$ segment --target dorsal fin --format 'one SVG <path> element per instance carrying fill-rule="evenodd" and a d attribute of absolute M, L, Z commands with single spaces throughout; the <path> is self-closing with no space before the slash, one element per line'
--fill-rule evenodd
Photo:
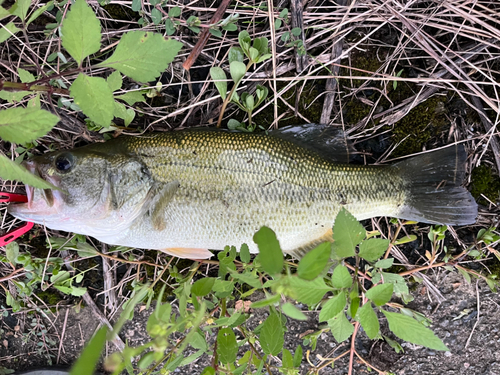
<path fill-rule="evenodd" d="M 318 154 L 327 160 L 338 163 L 348 163 L 355 151 L 354 147 L 343 130 L 330 126 L 314 123 L 301 125 L 293 125 L 269 131 L 269 135 L 289 141 Z"/>

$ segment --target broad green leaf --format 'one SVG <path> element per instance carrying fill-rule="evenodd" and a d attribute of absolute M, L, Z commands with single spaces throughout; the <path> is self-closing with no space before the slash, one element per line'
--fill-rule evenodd
<path fill-rule="evenodd" d="M 247 244 L 242 244 L 240 251 L 240 260 L 244 263 L 249 263 L 251 258 L 249 248 Z"/>
<path fill-rule="evenodd" d="M 82 296 L 87 292 L 87 288 L 83 287 L 80 287 L 72 286 L 69 294 L 78 297 Z"/>
<path fill-rule="evenodd" d="M 335 287 L 340 289 L 343 288 L 349 288 L 352 284 L 353 282 L 352 277 L 348 270 L 346 266 L 340 264 L 335 267 L 335 268 L 332 274 L 332 283 Z"/>
<path fill-rule="evenodd" d="M 361 325 L 370 339 L 374 339 L 378 334 L 380 327 L 379 322 L 377 316 L 372 307 L 370 302 L 366 302 L 360 309 L 359 307 L 358 313 L 359 321 Z"/>
<path fill-rule="evenodd" d="M 163 15 L 162 14 L 157 8 L 153 8 L 151 11 L 150 16 L 151 14 L 151 20 L 153 21 L 154 25 L 158 25 L 162 20 Z"/>
<path fill-rule="evenodd" d="M 366 297 L 372 301 L 376 306 L 381 306 L 389 302 L 392 296 L 393 292 L 393 284 L 389 283 L 377 285 L 369 289 L 366 293 Z"/>
<path fill-rule="evenodd" d="M 298 276 L 306 280 L 311 280 L 315 278 L 320 275 L 325 268 L 329 260 L 330 256 L 331 247 L 331 243 L 327 242 L 324 242 L 312 250 L 305 254 L 305 256 L 300 260 L 298 268 Z"/>
<path fill-rule="evenodd" d="M 212 288 L 213 291 L 216 292 L 216 297 L 219 298 L 224 298 L 228 296 L 233 292 L 234 286 L 234 282 L 224 280 L 216 279 L 214 284 Z"/>
<path fill-rule="evenodd" d="M 275 313 L 271 313 L 264 323 L 261 329 L 259 338 L 262 349 L 265 354 L 272 355 L 278 355 L 282 351 L 284 343 L 284 334 L 282 325 L 280 317 Z"/>
<path fill-rule="evenodd" d="M 53 1 L 50 1 L 41 7 L 36 9 L 31 15 L 28 20 L 26 24 L 26 26 L 28 26 L 49 8 L 52 6 L 53 6 Z"/>
<path fill-rule="evenodd" d="M 409 296 L 409 290 L 404 278 L 397 274 L 383 272 L 381 273 L 375 273 L 373 279 L 372 277 L 372 282 L 375 284 L 381 281 L 382 277 L 384 284 L 390 283 L 393 284 L 394 288 L 393 292 L 399 297 L 404 297 L 407 299 L 405 296 Z"/>
<path fill-rule="evenodd" d="M 221 96 L 223 100 L 225 100 L 227 95 L 227 84 L 226 80 L 227 78 L 225 73 L 223 69 L 219 67 L 212 67 L 210 70 L 210 74 L 218 91 Z"/>
<path fill-rule="evenodd" d="M 78 242 L 76 246 L 76 249 L 79 256 L 80 257 L 84 258 L 85 257 L 91 257 L 96 256 L 99 254 L 98 253 L 94 247 L 89 244 L 85 242 Z"/>
<path fill-rule="evenodd" d="M 209 277 L 207 278 L 203 278 L 196 281 L 192 286 L 191 290 L 192 294 L 196 295 L 197 296 L 202 297 L 210 293 L 215 282 L 215 278 Z"/>
<path fill-rule="evenodd" d="M 403 237 L 402 237 L 397 240 L 396 239 L 395 245 L 398 245 L 407 243 L 415 241 L 417 238 L 417 236 L 415 235 L 408 235 Z"/>
<path fill-rule="evenodd" d="M 91 339 L 78 358 L 76 362 L 73 366 L 70 371 L 70 375 L 90 375 L 94 374 L 95 367 L 101 356 L 102 351 L 106 342 L 106 337 L 109 329 L 105 326 L 100 328 L 97 332 Z"/>
<path fill-rule="evenodd" d="M 129 105 L 131 106 L 137 102 L 145 102 L 144 94 L 139 91 L 131 91 L 121 95 L 115 96 L 115 99 L 123 100 L 124 101 Z"/>
<path fill-rule="evenodd" d="M 189 343 L 193 348 L 205 351 L 208 349 L 208 346 L 204 335 L 199 331 L 197 331 L 192 337 Z"/>
<path fill-rule="evenodd" d="M 14 162 L 2 155 L 0 155 L 0 177 L 4 180 L 12 180 L 19 181 L 23 183 L 37 188 L 46 189 L 57 189 L 55 186 L 34 175 L 23 167 Z"/>
<path fill-rule="evenodd" d="M 215 371 L 216 372 L 214 368 L 210 366 L 209 366 L 205 368 L 204 369 L 201 374 L 202 375 L 215 375 Z"/>
<path fill-rule="evenodd" d="M 333 246 L 334 251 L 337 257 L 342 258 L 350 257 L 355 255 L 355 248 L 366 236 L 366 231 L 360 223 L 346 210 L 343 207 L 337 216 L 333 228 L 333 237 L 334 241 Z"/>
<path fill-rule="evenodd" d="M 253 309 L 265 307 L 271 305 L 273 305 L 279 302 L 280 300 L 280 296 L 278 293 L 277 295 L 273 295 L 265 299 L 257 301 L 252 303 L 251 308 L 255 308 Z"/>
<path fill-rule="evenodd" d="M 240 81 L 245 74 L 246 72 L 246 67 L 244 63 L 238 61 L 234 61 L 230 63 L 230 74 L 233 80 L 236 84 Z"/>
<path fill-rule="evenodd" d="M 343 311 L 347 303 L 345 291 L 341 291 L 340 293 L 333 297 L 328 300 L 322 307 L 319 316 L 319 322 L 327 321 L 333 318 L 338 315 L 342 311 Z"/>
<path fill-rule="evenodd" d="M 1 27 L 0 28 L 0 43 L 2 43 L 21 30 L 15 26 L 14 22 L 9 22 L 8 24 Z"/>
<path fill-rule="evenodd" d="M 17 107 L 15 108 L 10 108 L 0 111 L 0 137 L 9 142 L 18 143 L 27 143 L 47 134 L 57 123 L 59 119 L 58 117 L 45 110 L 41 110 L 36 108 L 29 108 Z"/>
<path fill-rule="evenodd" d="M 103 62 L 97 65 L 103 67 L 110 67 L 115 69 L 137 81 L 144 82 L 148 82 L 153 80 L 163 72 L 173 60 L 181 48 L 183 44 L 173 39 L 166 40 L 161 34 L 139 31 L 132 31 L 123 35 L 113 55 Z"/>
<path fill-rule="evenodd" d="M 34 93 L 29 91 L 25 91 L 11 92 L 2 90 L 1 92 L 0 90 L 0 99 L 6 100 L 7 101 L 12 104 L 15 103 L 19 102 L 26 96 L 33 94 Z"/>
<path fill-rule="evenodd" d="M 230 51 L 229 49 L 228 59 L 229 63 L 232 63 L 234 61 L 242 62 L 243 64 L 244 59 L 244 55 L 245 57 L 243 50 L 239 47 L 231 47 Z"/>
<path fill-rule="evenodd" d="M 384 269 L 389 268 L 393 265 L 394 259 L 395 258 L 389 258 L 387 259 L 381 259 L 377 261 L 374 265 L 376 268 L 380 268 Z"/>
<path fill-rule="evenodd" d="M 293 362 L 293 366 L 295 367 L 299 367 L 302 361 L 303 354 L 303 350 L 301 346 L 299 345 L 296 349 L 294 355 Z"/>
<path fill-rule="evenodd" d="M 232 278 L 233 277 L 241 282 L 245 283 L 249 285 L 254 288 L 259 288 L 262 286 L 261 281 L 260 281 L 258 276 L 255 275 L 248 271 L 243 273 L 240 273 L 234 270 L 231 269 L 227 271 L 231 274 Z"/>
<path fill-rule="evenodd" d="M 283 270 L 284 258 L 279 243 L 274 232 L 269 228 L 264 226 L 259 231 L 254 234 L 253 238 L 254 242 L 258 245 L 260 262 L 265 271 L 272 275 L 279 274 Z"/>
<path fill-rule="evenodd" d="M 327 293 L 333 289 L 329 287 L 323 282 L 325 281 L 321 278 L 317 278 L 311 281 L 307 281 L 296 277 L 289 277 L 290 293 L 291 297 L 302 303 L 309 305 L 313 305 L 318 303 L 323 297 Z"/>
<path fill-rule="evenodd" d="M 169 18 L 168 17 L 165 21 L 165 28 L 166 34 L 170 36 L 174 34 L 176 30 L 176 28 L 174 22 Z"/>
<path fill-rule="evenodd" d="M 257 60 L 259 56 L 259 52 L 256 48 L 250 47 L 249 52 L 249 57 L 252 62 L 257 62 Z"/>
<path fill-rule="evenodd" d="M 35 77 L 31 73 L 24 69 L 20 68 L 18 68 L 18 74 L 22 83 L 26 83 L 35 81 Z"/>
<path fill-rule="evenodd" d="M 292 304 L 288 302 L 286 302 L 286 303 L 282 305 L 282 312 L 286 315 L 293 319 L 298 320 L 306 320 L 308 319 L 306 315 Z"/>
<path fill-rule="evenodd" d="M 288 349 L 284 348 L 283 350 L 282 357 L 282 367 L 285 368 L 293 368 L 293 357 L 291 353 Z"/>
<path fill-rule="evenodd" d="M 328 321 L 328 324 L 336 341 L 340 343 L 346 340 L 351 336 L 354 331 L 354 327 L 347 319 L 343 311 L 336 316 Z"/>
<path fill-rule="evenodd" d="M 448 351 L 449 350 L 439 338 L 429 329 L 425 327 L 414 319 L 402 314 L 390 312 L 383 310 L 382 311 L 386 317 L 389 324 L 389 328 L 395 335 L 401 339 L 415 344 L 420 345 L 436 350 Z"/>
<path fill-rule="evenodd" d="M 17 0 L 15 4 L 9 10 L 11 14 L 19 17 L 23 21 L 24 21 L 27 15 L 29 8 L 31 4 L 31 0 Z"/>
<path fill-rule="evenodd" d="M 349 313 L 351 317 L 355 317 L 359 308 L 361 300 L 360 299 L 358 295 L 357 297 L 357 292 L 355 296 L 352 296 L 352 295 L 354 291 L 352 292 L 351 293 L 351 300 L 349 308 Z"/>
<path fill-rule="evenodd" d="M 181 8 L 177 6 L 175 6 L 169 10 L 168 15 L 170 17 L 174 17 L 172 18 L 179 17 L 181 14 Z"/>
<path fill-rule="evenodd" d="M 232 363 L 236 360 L 237 353 L 238 347 L 235 334 L 231 328 L 225 328 L 219 330 L 217 337 L 217 353 L 219 357 L 219 361 L 225 364 Z"/>
<path fill-rule="evenodd" d="M 79 66 L 86 57 L 98 51 L 101 45 L 101 25 L 92 8 L 87 4 L 85 0 L 76 0 L 71 7 L 64 20 L 61 27 L 62 39 L 62 45 L 75 60 Z"/>
<path fill-rule="evenodd" d="M 359 251 L 358 255 L 362 258 L 370 262 L 376 261 L 378 259 L 387 251 L 390 241 L 385 239 L 380 239 L 376 238 L 374 239 L 370 239 L 361 243 L 359 247 Z"/>
<path fill-rule="evenodd" d="M 121 74 L 117 71 L 113 71 L 106 79 L 107 83 L 109 87 L 113 92 L 120 89 L 122 86 L 123 81 L 122 78 Z"/>
<path fill-rule="evenodd" d="M 19 254 L 19 246 L 17 242 L 13 241 L 14 242 L 11 242 L 5 246 L 6 257 L 9 262 L 13 264 L 16 264 L 16 259 Z"/>
<path fill-rule="evenodd" d="M 124 124 L 126 127 L 132 122 L 135 117 L 135 112 L 134 110 L 130 108 L 126 108 L 123 104 L 116 101 L 114 103 L 114 113 L 113 113 L 115 117 L 120 118 L 124 120 Z"/>
<path fill-rule="evenodd" d="M 0 7 L 0 20 L 1 20 L 7 17 L 11 16 L 11 15 L 10 11 L 1 6 Z"/>
<path fill-rule="evenodd" d="M 84 114 L 97 124 L 105 127 L 109 126 L 113 118 L 115 107 L 113 96 L 111 91 L 107 83 L 103 78 L 97 77 L 90 77 L 81 73 L 73 83 L 70 89 L 70 94 L 74 99 L 75 103 L 80 107 Z"/>

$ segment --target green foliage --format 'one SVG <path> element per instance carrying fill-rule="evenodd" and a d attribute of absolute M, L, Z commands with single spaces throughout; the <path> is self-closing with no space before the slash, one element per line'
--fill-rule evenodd
<path fill-rule="evenodd" d="M 14 108 L 10 108 L 0 111 L 0 137 L 9 142 L 16 143 L 27 143 L 47 134 L 59 120 L 59 118 L 47 111 L 38 109 L 33 107 L 27 108 L 18 107 Z"/>
<path fill-rule="evenodd" d="M 266 227 L 262 227 L 253 237 L 254 241 L 259 246 L 259 258 L 263 268 L 267 272 L 273 275 L 282 272 L 284 259 L 279 243 L 274 232 L 270 229 Z"/>
<path fill-rule="evenodd" d="M 300 278 L 307 280 L 312 280 L 319 276 L 325 268 L 330 258 L 330 249 L 331 245 L 328 241 L 324 243 L 317 246 L 317 247 L 310 251 L 300 260 L 297 272 Z"/>

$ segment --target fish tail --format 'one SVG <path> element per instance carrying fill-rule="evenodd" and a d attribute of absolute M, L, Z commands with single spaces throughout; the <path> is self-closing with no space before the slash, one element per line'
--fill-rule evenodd
<path fill-rule="evenodd" d="M 397 217 L 404 219 L 427 223 L 451 225 L 466 225 L 475 223 L 478 211 L 477 204 L 469 192 L 461 185 L 465 175 L 465 163 L 467 156 L 463 145 L 455 145 L 437 151 L 424 154 L 397 163 L 393 167 L 398 168 L 405 182 L 407 194 L 405 204 L 401 207 Z"/>

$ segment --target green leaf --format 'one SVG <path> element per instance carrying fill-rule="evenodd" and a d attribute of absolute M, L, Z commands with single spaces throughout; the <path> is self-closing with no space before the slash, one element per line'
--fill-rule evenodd
<path fill-rule="evenodd" d="M 57 189 L 55 186 L 45 181 L 39 177 L 34 175 L 23 167 L 14 162 L 2 155 L 0 155 L 0 177 L 4 180 L 12 180 L 19 181 L 23 183 L 37 188 L 44 189 Z"/>
<path fill-rule="evenodd" d="M 207 278 L 203 278 L 196 281 L 192 286 L 191 290 L 192 294 L 196 295 L 197 296 L 202 297 L 210 293 L 215 282 L 215 278 L 209 277 Z"/>
<path fill-rule="evenodd" d="M 213 367 L 209 366 L 205 368 L 204 369 L 201 374 L 202 375 L 215 375 L 215 369 Z"/>
<path fill-rule="evenodd" d="M 230 269 L 228 270 L 232 277 L 233 277 L 240 281 L 249 285 L 254 288 L 259 288 L 262 286 L 261 282 L 257 276 L 248 271 L 244 273 L 239 273 L 236 271 Z"/>
<path fill-rule="evenodd" d="M 355 255 L 355 248 L 366 236 L 366 231 L 360 223 L 343 207 L 336 217 L 333 229 L 333 240 L 334 238 L 333 248 L 336 255 L 340 258 L 350 257 Z"/>
<path fill-rule="evenodd" d="M 245 74 L 246 72 L 246 67 L 244 63 L 238 61 L 234 61 L 230 63 L 230 74 L 233 80 L 236 84 L 240 81 Z"/>
<path fill-rule="evenodd" d="M 246 107 L 250 112 L 253 111 L 255 103 L 255 100 L 253 95 L 249 94 L 245 97 L 245 105 Z"/>
<path fill-rule="evenodd" d="M 210 69 L 210 73 L 212 80 L 213 80 L 216 87 L 223 100 L 225 100 L 227 95 L 227 84 L 226 80 L 227 78 L 225 73 L 223 69 L 219 67 L 213 67 Z"/>
<path fill-rule="evenodd" d="M 144 82 L 148 82 L 153 80 L 163 72 L 173 60 L 182 47 L 182 43 L 172 39 L 165 40 L 161 34 L 139 31 L 132 31 L 125 34 L 121 39 L 115 51 L 111 57 L 97 65 L 103 67 L 111 67 L 137 81 Z"/>
<path fill-rule="evenodd" d="M 91 7 L 87 4 L 85 0 L 76 0 L 71 7 L 64 20 L 61 27 L 62 39 L 62 45 L 80 66 L 83 60 L 88 56 L 98 51 L 101 45 L 101 27 L 100 23 Z"/>
<path fill-rule="evenodd" d="M 9 23 L 0 27 L 0 43 L 2 43 L 21 30 L 15 26 L 14 22 L 9 22 Z"/>
<path fill-rule="evenodd" d="M 240 251 L 240 260 L 244 263 L 249 263 L 251 258 L 249 248 L 247 244 L 242 244 Z"/>
<path fill-rule="evenodd" d="M 293 357 L 289 350 L 285 348 L 284 350 L 283 348 L 282 359 L 282 367 L 286 369 L 294 368 L 293 367 Z"/>
<path fill-rule="evenodd" d="M 35 77 L 31 73 L 24 69 L 20 68 L 18 68 L 18 74 L 22 83 L 27 83 L 35 81 Z"/>
<path fill-rule="evenodd" d="M 300 260 L 298 268 L 298 276 L 306 280 L 311 280 L 315 278 L 320 275 L 325 268 L 328 262 L 330 257 L 330 253 L 331 245 L 329 242 L 324 242 L 312 250 L 305 254 L 305 256 Z"/>
<path fill-rule="evenodd" d="M 9 142 L 18 143 L 25 143 L 33 141 L 40 137 L 45 135 L 56 125 L 59 120 L 59 118 L 47 111 L 31 107 L 29 108 L 15 107 L 17 108 L 10 108 L 0 111 L 0 137 Z"/>
<path fill-rule="evenodd" d="M 286 302 L 286 303 L 282 305 L 282 312 L 286 315 L 293 319 L 298 320 L 304 320 L 304 321 L 308 319 L 306 315 L 292 304 L 288 302 Z"/>
<path fill-rule="evenodd" d="M 295 27 L 297 28 L 293 28 L 291 31 L 292 35 L 297 36 L 301 35 L 302 30 L 301 29 L 300 27 Z"/>
<path fill-rule="evenodd" d="M 282 325 L 280 317 L 275 313 L 271 313 L 264 323 L 261 329 L 259 338 L 262 349 L 265 354 L 272 355 L 278 355 L 282 351 L 284 343 L 284 334 Z"/>
<path fill-rule="evenodd" d="M 113 92 L 120 89 L 122 86 L 123 81 L 122 78 L 121 74 L 117 71 L 113 71 L 107 78 L 106 80 L 109 87 Z"/>
<path fill-rule="evenodd" d="M 289 277 L 290 289 L 290 294 L 293 298 L 302 303 L 309 305 L 313 305 L 318 303 L 323 297 L 327 293 L 333 289 L 327 286 L 322 278 L 317 278 L 311 281 L 307 281 L 296 277 Z"/>
<path fill-rule="evenodd" d="M 153 8 L 151 11 L 151 20 L 153 21 L 154 25 L 158 25 L 162 20 L 163 16 L 161 12 L 161 11 L 156 8 Z"/>
<path fill-rule="evenodd" d="M 358 311 L 359 322 L 365 331 L 367 335 L 370 339 L 374 339 L 378 334 L 380 327 L 379 322 L 377 316 L 369 302 L 363 305 Z"/>
<path fill-rule="evenodd" d="M 332 283 L 335 287 L 340 289 L 343 288 L 349 288 L 352 284 L 353 282 L 352 277 L 349 272 L 349 271 L 346 266 L 340 264 L 335 267 L 335 268 L 332 274 Z"/>
<path fill-rule="evenodd" d="M 12 104 L 18 102 L 19 102 L 25 97 L 34 93 L 29 91 L 25 91 L 11 92 L 2 90 L 1 92 L 0 90 L 0 99 L 6 100 L 7 101 Z"/>
<path fill-rule="evenodd" d="M 236 359 L 238 347 L 235 334 L 231 328 L 225 328 L 219 330 L 217 337 L 217 353 L 219 357 L 219 361 L 225 364 L 233 363 Z"/>
<path fill-rule="evenodd" d="M 378 259 L 387 251 L 390 241 L 385 239 L 374 238 L 366 241 L 362 242 L 359 247 L 359 251 L 358 255 L 362 258 L 370 262 L 376 261 Z"/>
<path fill-rule="evenodd" d="M 415 235 L 408 235 L 403 237 L 402 237 L 395 241 L 395 245 L 399 245 L 415 241 L 417 238 L 417 236 Z"/>
<path fill-rule="evenodd" d="M 132 122 L 135 117 L 135 112 L 134 110 L 130 108 L 126 108 L 123 104 L 116 101 L 114 103 L 115 108 L 114 111 L 114 116 L 118 118 L 120 118 L 124 120 L 124 124 L 126 127 Z"/>
<path fill-rule="evenodd" d="M 393 284 L 385 283 L 386 284 L 377 285 L 369 289 L 366 293 L 366 297 L 378 306 L 381 306 L 389 302 L 392 296 L 393 292 Z"/>
<path fill-rule="evenodd" d="M 44 5 L 42 7 L 38 8 L 33 12 L 29 18 L 28 22 L 27 20 L 26 26 L 28 26 L 49 8 L 53 6 L 53 1 L 49 1 Z"/>
<path fill-rule="evenodd" d="M 250 47 L 251 39 L 249 34 L 248 31 L 244 30 L 239 33 L 238 38 L 239 43 L 243 51 L 247 52 Z"/>
<path fill-rule="evenodd" d="M 299 367 L 302 361 L 303 354 L 303 350 L 301 346 L 299 345 L 296 349 L 295 354 L 294 352 L 293 365 L 295 367 Z"/>
<path fill-rule="evenodd" d="M 176 28 L 174 22 L 169 18 L 168 17 L 165 21 L 165 26 L 166 34 L 170 36 L 174 34 L 176 30 Z"/>
<path fill-rule="evenodd" d="M 235 130 L 241 127 L 244 127 L 244 124 L 234 119 L 230 119 L 228 122 L 227 126 L 229 130 Z"/>
<path fill-rule="evenodd" d="M 273 295 L 265 299 L 254 302 L 251 304 L 251 308 L 255 308 L 253 309 L 265 307 L 271 305 L 273 305 L 280 301 L 280 296 L 278 293 L 277 295 Z"/>
<path fill-rule="evenodd" d="M 258 245 L 260 262 L 265 271 L 272 275 L 279 274 L 283 270 L 284 258 L 279 243 L 274 232 L 269 228 L 264 226 L 259 231 L 254 234 L 253 238 L 254 242 Z"/>
<path fill-rule="evenodd" d="M 109 329 L 105 326 L 100 328 L 97 332 L 88 343 L 78 358 L 76 362 L 73 366 L 70 371 L 70 375 L 92 375 L 99 360 L 103 349 L 106 342 L 106 337 Z"/>
<path fill-rule="evenodd" d="M 80 287 L 72 286 L 69 294 L 78 297 L 82 296 L 87 292 L 87 288 L 83 287 Z"/>
<path fill-rule="evenodd" d="M 11 242 L 5 246 L 6 256 L 7 260 L 11 263 L 15 265 L 16 263 L 16 259 L 19 254 L 19 246 L 17 242 L 13 241 L 14 242 Z"/>
<path fill-rule="evenodd" d="M 395 258 L 389 258 L 387 259 L 381 259 L 377 261 L 374 265 L 376 268 L 380 268 L 384 269 L 389 268 L 393 265 L 394 259 Z"/>
<path fill-rule="evenodd" d="M 242 62 L 243 64 L 244 58 L 244 54 L 243 50 L 239 47 L 232 47 L 229 51 L 228 57 L 229 63 L 232 63 L 234 61 Z"/>
<path fill-rule="evenodd" d="M 328 300 L 322 307 L 319 316 L 319 322 L 327 321 L 333 318 L 338 315 L 342 311 L 343 311 L 347 304 L 346 295 L 344 291 L 341 291 L 340 293 L 333 297 Z"/>
<path fill-rule="evenodd" d="M 31 4 L 31 0 L 17 0 L 15 4 L 9 10 L 11 14 L 19 17 L 23 21 L 25 20 L 28 10 Z"/>
<path fill-rule="evenodd" d="M 390 312 L 383 310 L 382 311 L 386 317 L 389 324 L 389 329 L 398 337 L 403 340 L 432 349 L 437 350 L 447 351 L 449 350 L 439 338 L 429 329 L 425 327 L 414 319 L 402 314 Z"/>
<path fill-rule="evenodd" d="M 109 126 L 113 117 L 115 106 L 112 93 L 105 79 L 98 77 L 90 77 L 81 73 L 80 73 L 70 88 L 70 95 L 74 98 L 74 102 L 82 109 L 83 113 L 89 117 L 95 123 L 105 127 Z"/>
<path fill-rule="evenodd" d="M 175 6 L 169 10 L 168 15 L 170 17 L 179 17 L 181 14 L 181 8 L 177 6 Z"/>
<path fill-rule="evenodd" d="M 131 106 L 137 102 L 145 102 L 144 94 L 139 91 L 131 91 L 121 95 L 115 96 L 115 99 L 123 100 L 124 101 L 129 105 Z"/>
<path fill-rule="evenodd" d="M 328 324 L 336 341 L 340 343 L 344 341 L 350 337 L 354 331 L 354 327 L 347 319 L 343 311 L 336 316 L 328 321 Z"/>

